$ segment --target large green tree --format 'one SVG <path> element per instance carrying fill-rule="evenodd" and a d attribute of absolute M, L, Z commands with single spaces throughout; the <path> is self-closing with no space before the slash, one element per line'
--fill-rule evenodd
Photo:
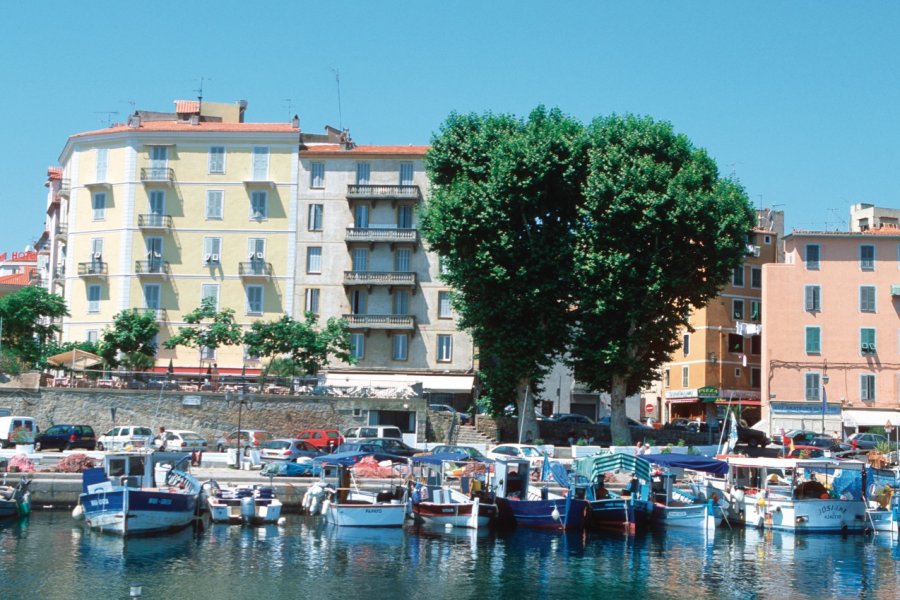
<path fill-rule="evenodd" d="M 275 321 L 268 322 L 258 321 L 254 322 L 243 338 L 249 353 L 263 357 L 287 357 L 300 373 L 307 375 L 315 374 L 328 363 L 330 356 L 353 365 L 357 360 L 350 355 L 350 334 L 346 323 L 343 319 L 329 318 L 323 329 L 317 328 L 317 315 L 307 311 L 303 322 L 286 315 Z"/>
<path fill-rule="evenodd" d="M 213 351 L 222 346 L 235 345 L 242 343 L 242 330 L 235 320 L 235 310 L 228 308 L 217 312 L 215 298 L 204 298 L 200 306 L 184 316 L 184 320 L 189 326 L 179 328 L 177 334 L 166 340 L 163 345 L 168 349 L 173 349 L 179 346 L 184 346 L 199 349 L 207 348 Z"/>
<path fill-rule="evenodd" d="M 572 235 L 585 160 L 584 126 L 556 110 L 535 109 L 525 121 L 506 115 L 451 115 L 433 140 L 425 161 L 432 186 L 430 199 L 420 219 L 425 240 L 443 259 L 443 280 L 455 288 L 454 304 L 461 327 L 470 331 L 481 356 L 481 375 L 489 392 L 492 413 L 515 400 L 521 420 L 519 431 L 521 438 L 538 435 L 533 407 L 527 393 L 539 381 L 565 346 L 570 303 Z"/>
<path fill-rule="evenodd" d="M 104 329 L 98 344 L 98 350 L 105 363 L 111 366 L 121 365 L 132 371 L 143 371 L 154 364 L 156 352 L 155 337 L 160 330 L 154 312 L 148 310 L 132 309 L 127 309 L 114 316 L 112 326 Z"/>
<path fill-rule="evenodd" d="M 40 364 L 45 357 L 45 349 L 49 341 L 61 331 L 57 320 L 69 315 L 64 299 L 60 296 L 49 292 L 43 288 L 35 286 L 27 286 L 15 292 L 0 298 L 0 318 L 2 318 L 2 343 L 4 350 L 10 352 L 28 367 Z"/>
<path fill-rule="evenodd" d="M 671 124 L 637 116 L 613 116 L 596 120 L 589 128 L 590 160 L 586 170 L 574 245 L 575 321 L 569 355 L 576 379 L 596 390 L 608 390 L 611 395 L 611 429 L 614 440 L 632 441 L 625 414 L 625 398 L 653 380 L 678 344 L 679 329 L 687 326 L 691 310 L 706 305 L 727 282 L 732 270 L 741 264 L 746 251 L 746 240 L 755 218 L 744 190 L 734 181 L 720 178 L 714 161 L 701 149 L 695 148 L 686 136 L 674 132 Z"/>

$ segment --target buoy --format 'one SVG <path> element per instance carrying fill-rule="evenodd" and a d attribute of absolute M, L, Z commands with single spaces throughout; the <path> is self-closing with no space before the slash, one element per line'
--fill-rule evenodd
<path fill-rule="evenodd" d="M 552 519 L 556 521 L 560 520 L 560 513 L 557 507 L 554 504 L 553 510 L 551 514 Z"/>
<path fill-rule="evenodd" d="M 277 525 L 281 526 L 282 524 L 283 526 L 286 521 L 286 518 L 284 517 L 280 517 L 277 521 Z"/>
<path fill-rule="evenodd" d="M 72 517 L 77 520 L 82 520 L 84 517 L 84 511 L 83 506 L 79 504 L 73 509 L 72 513 Z"/>
<path fill-rule="evenodd" d="M 454 526 L 452 523 L 446 523 L 445 525 L 445 529 L 448 530 L 452 530 Z"/>

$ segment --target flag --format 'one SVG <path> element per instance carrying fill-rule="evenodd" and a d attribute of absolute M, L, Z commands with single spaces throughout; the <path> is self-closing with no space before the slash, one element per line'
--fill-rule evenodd
<path fill-rule="evenodd" d="M 738 439 L 736 420 L 734 412 L 729 413 L 731 419 L 729 435 L 728 436 L 728 446 L 729 452 L 733 451 L 737 443 Z"/>

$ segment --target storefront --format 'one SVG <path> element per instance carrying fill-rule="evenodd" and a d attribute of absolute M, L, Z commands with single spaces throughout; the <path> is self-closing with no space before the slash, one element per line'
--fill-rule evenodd
<path fill-rule="evenodd" d="M 777 435 L 782 431 L 799 430 L 818 432 L 823 432 L 827 435 L 840 438 L 842 429 L 842 411 L 840 405 L 806 401 L 792 402 L 771 402 L 769 406 L 770 437 Z"/>

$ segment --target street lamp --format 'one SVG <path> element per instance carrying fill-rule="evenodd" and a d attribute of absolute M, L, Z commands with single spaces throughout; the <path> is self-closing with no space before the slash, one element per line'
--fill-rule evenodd
<path fill-rule="evenodd" d="M 825 371 L 822 378 L 822 414 L 821 418 L 822 426 L 822 435 L 825 436 L 825 417 L 827 405 L 827 401 L 826 386 L 829 381 L 829 377 Z"/>
<path fill-rule="evenodd" d="M 238 460 L 239 461 L 242 454 L 240 441 L 242 433 L 241 425 L 242 421 L 242 409 L 246 402 L 244 396 L 243 390 L 238 390 L 239 405 L 238 428 L 236 439 L 237 450 Z"/>

